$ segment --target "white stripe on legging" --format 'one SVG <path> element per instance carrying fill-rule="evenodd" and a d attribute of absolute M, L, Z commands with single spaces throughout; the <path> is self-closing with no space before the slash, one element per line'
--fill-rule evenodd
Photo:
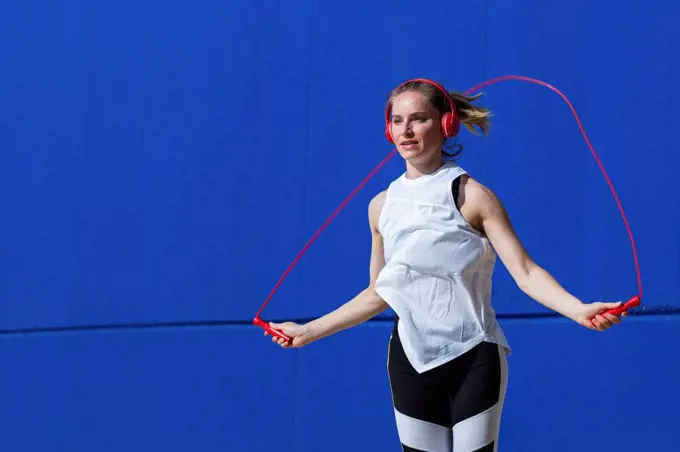
<path fill-rule="evenodd" d="M 494 452 L 498 449 L 498 439 L 502 409 L 507 385 L 507 359 L 503 348 L 500 345 L 498 348 L 501 366 L 501 376 L 499 400 L 495 405 L 483 412 L 457 423 L 453 428 L 453 432 L 454 452 L 466 452 L 475 451 L 495 441 L 494 448 Z"/>
<path fill-rule="evenodd" d="M 423 451 L 432 452 L 451 452 L 452 443 L 451 430 L 449 428 L 417 419 L 403 414 L 395 409 L 396 423 L 400 440 L 406 446 Z"/>

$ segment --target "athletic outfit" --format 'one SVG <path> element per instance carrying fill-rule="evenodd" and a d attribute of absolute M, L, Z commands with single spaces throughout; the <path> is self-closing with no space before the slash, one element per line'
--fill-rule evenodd
<path fill-rule="evenodd" d="M 396 311 L 397 317 L 389 348 L 388 369 L 398 432 L 404 451 L 447 452 L 496 451 L 500 419 L 507 381 L 507 361 L 509 346 L 490 304 L 492 275 L 496 254 L 486 238 L 469 225 L 458 209 L 457 195 L 460 176 L 467 173 L 454 162 L 447 162 L 435 172 L 415 179 L 408 179 L 404 174 L 392 182 L 388 188 L 377 228 L 383 237 L 386 264 L 375 282 L 376 292 Z"/>

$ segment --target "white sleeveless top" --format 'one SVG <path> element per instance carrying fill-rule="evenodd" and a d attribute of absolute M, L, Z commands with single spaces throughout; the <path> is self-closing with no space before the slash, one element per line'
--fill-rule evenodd
<path fill-rule="evenodd" d="M 383 238 L 386 264 L 377 279 L 375 286 L 377 292 L 396 313 L 399 318 L 397 329 L 406 355 L 414 368 L 421 373 L 456 358 L 483 341 L 501 344 L 509 354 L 509 346 L 490 303 L 492 273 L 497 255 L 486 238 L 470 226 L 457 208 L 452 193 L 452 181 L 466 172 L 453 162 L 446 162 L 438 171 L 415 179 L 407 179 L 405 173 L 389 185 L 377 226 Z"/>

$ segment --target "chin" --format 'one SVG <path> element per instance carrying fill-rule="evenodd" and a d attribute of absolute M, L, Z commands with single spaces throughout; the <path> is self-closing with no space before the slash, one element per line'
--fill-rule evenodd
<path fill-rule="evenodd" d="M 403 158 L 410 163 L 415 164 L 419 164 L 426 163 L 431 160 L 432 156 L 422 151 L 406 151 L 401 153 Z"/>
<path fill-rule="evenodd" d="M 408 150 L 399 149 L 399 152 L 402 157 L 406 160 L 410 160 L 417 159 L 423 155 L 423 151 L 420 149 L 406 149 Z"/>

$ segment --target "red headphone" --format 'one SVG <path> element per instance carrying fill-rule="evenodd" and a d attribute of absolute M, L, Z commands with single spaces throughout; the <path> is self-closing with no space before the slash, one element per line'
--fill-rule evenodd
<path fill-rule="evenodd" d="M 395 90 L 396 90 L 408 83 L 413 82 L 423 82 L 433 86 L 443 93 L 448 102 L 450 107 L 450 112 L 443 113 L 441 120 L 441 134 L 446 138 L 454 137 L 458 133 L 460 126 L 460 119 L 456 112 L 453 100 L 444 87 L 434 81 L 427 79 L 418 78 L 409 80 L 399 85 Z M 386 107 L 385 115 L 386 125 L 385 132 L 387 139 L 390 143 L 394 144 L 394 140 L 391 133 L 391 123 L 390 119 L 391 111 L 391 106 L 389 101 Z"/>

